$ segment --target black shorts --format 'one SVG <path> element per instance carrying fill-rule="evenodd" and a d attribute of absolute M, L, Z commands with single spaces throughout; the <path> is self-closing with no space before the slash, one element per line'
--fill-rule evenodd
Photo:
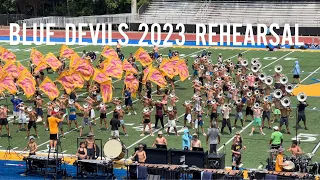
<path fill-rule="evenodd" d="M 212 112 L 210 116 L 210 120 L 212 121 L 213 119 L 217 119 L 218 115 L 219 114 L 215 113 Z"/>
<path fill-rule="evenodd" d="M 280 89 L 281 85 L 281 83 L 275 83 L 274 87 L 276 88 L 274 89 Z"/>
<path fill-rule="evenodd" d="M 270 111 L 263 111 L 262 117 L 262 121 L 263 121 L 267 118 L 269 122 L 270 120 Z"/>
<path fill-rule="evenodd" d="M 144 122 L 142 123 L 146 124 L 150 123 L 150 119 L 144 119 Z"/>
<path fill-rule="evenodd" d="M 50 134 L 50 140 L 57 140 L 58 138 L 58 134 Z"/>
<path fill-rule="evenodd" d="M 269 149 L 278 149 L 282 146 L 279 144 L 275 145 L 277 144 L 271 144 L 271 148 Z"/>
<path fill-rule="evenodd" d="M 7 125 L 8 123 L 7 118 L 0 118 L 0 125 Z"/>
<path fill-rule="evenodd" d="M 298 111 L 298 121 L 299 123 L 302 119 L 302 121 L 306 121 L 306 117 L 305 113 L 299 113 Z"/>
<path fill-rule="evenodd" d="M 125 106 L 132 106 L 132 100 L 130 99 L 131 100 L 126 99 L 125 102 Z"/>
<path fill-rule="evenodd" d="M 281 117 L 280 119 L 280 123 L 281 127 L 283 124 L 288 125 L 289 124 L 288 121 L 288 117 Z"/>
<path fill-rule="evenodd" d="M 36 122 L 34 121 L 29 121 L 28 126 L 28 130 L 29 130 L 33 127 L 35 129 L 37 129 Z"/>
<path fill-rule="evenodd" d="M 60 111 L 64 114 L 66 114 L 66 109 L 60 109 Z"/>
<path fill-rule="evenodd" d="M 105 119 L 106 117 L 106 113 L 100 113 L 100 119 Z"/>
<path fill-rule="evenodd" d="M 253 109 L 252 111 L 251 107 L 247 107 L 246 110 L 246 116 L 249 115 L 253 115 Z"/>
<path fill-rule="evenodd" d="M 299 79 L 301 77 L 298 75 L 293 75 L 293 79 Z"/>
<path fill-rule="evenodd" d="M 233 155 L 232 157 L 232 161 L 236 163 L 236 165 L 240 165 L 241 163 L 241 156 L 237 157 Z"/>

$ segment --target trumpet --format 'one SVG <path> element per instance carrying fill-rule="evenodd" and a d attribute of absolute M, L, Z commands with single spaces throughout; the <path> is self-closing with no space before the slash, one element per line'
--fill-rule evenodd
<path fill-rule="evenodd" d="M 256 88 L 259 86 L 258 82 L 255 82 L 254 85 L 255 89 Z"/>
<path fill-rule="evenodd" d="M 246 95 L 249 97 L 253 96 L 252 95 L 252 92 L 250 90 L 249 93 L 248 91 Z"/>
<path fill-rule="evenodd" d="M 286 92 L 291 93 L 293 90 L 293 85 L 291 84 L 287 84 L 285 87 Z"/>
<path fill-rule="evenodd" d="M 274 69 L 276 71 L 274 72 L 280 73 L 282 70 L 282 66 L 280 65 L 276 65 Z"/>
<path fill-rule="evenodd" d="M 248 61 L 247 60 L 243 60 L 241 64 L 243 66 L 248 66 Z"/>
<path fill-rule="evenodd" d="M 251 67 L 251 71 L 255 73 L 259 71 L 259 67 L 256 65 L 254 65 Z"/>
<path fill-rule="evenodd" d="M 255 90 L 254 93 L 255 95 L 259 95 L 260 94 L 259 90 Z"/>
<path fill-rule="evenodd" d="M 301 102 L 305 102 L 307 100 L 307 96 L 304 92 L 300 92 L 297 96 L 297 100 Z"/>
<path fill-rule="evenodd" d="M 273 78 L 271 76 L 267 76 L 265 79 L 265 84 L 266 84 L 270 86 L 273 82 Z"/>
<path fill-rule="evenodd" d="M 286 96 L 287 97 L 283 97 L 280 102 L 282 103 L 280 104 L 284 107 L 289 107 L 291 102 L 290 98 Z"/>
<path fill-rule="evenodd" d="M 287 76 L 282 76 L 280 80 L 281 85 L 282 84 L 286 84 L 288 81 L 288 80 Z"/>
<path fill-rule="evenodd" d="M 259 75 L 259 79 L 262 81 L 266 78 L 266 74 L 264 73 L 260 73 Z"/>
<path fill-rule="evenodd" d="M 281 90 L 280 89 L 276 89 L 273 93 L 273 95 L 276 99 L 280 99 L 281 98 L 283 94 Z"/>
<path fill-rule="evenodd" d="M 259 58 L 252 58 L 251 63 L 252 65 L 256 65 L 259 61 L 260 63 Z"/>

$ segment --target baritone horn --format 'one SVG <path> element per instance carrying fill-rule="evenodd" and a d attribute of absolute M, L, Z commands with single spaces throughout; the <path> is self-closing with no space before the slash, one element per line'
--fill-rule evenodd
<path fill-rule="evenodd" d="M 282 70 L 282 66 L 280 65 L 276 65 L 274 69 L 276 71 L 274 72 L 280 73 Z"/>
<path fill-rule="evenodd" d="M 249 97 L 253 96 L 252 95 L 252 92 L 250 90 L 249 93 L 248 91 L 246 95 Z"/>
<path fill-rule="evenodd" d="M 307 100 L 307 96 L 304 92 L 300 92 L 297 96 L 297 100 L 301 102 L 305 102 Z"/>
<path fill-rule="evenodd" d="M 204 69 L 204 65 L 200 65 L 200 69 L 204 70 L 202 69 Z"/>
<path fill-rule="evenodd" d="M 255 73 L 259 71 L 259 67 L 255 65 L 254 64 L 251 68 L 251 71 Z"/>
<path fill-rule="evenodd" d="M 285 87 L 286 92 L 291 93 L 293 90 L 293 85 L 291 84 L 287 84 Z"/>
<path fill-rule="evenodd" d="M 284 107 L 289 107 L 291 102 L 290 98 L 286 96 L 287 97 L 283 97 L 281 100 L 281 105 Z"/>
<path fill-rule="evenodd" d="M 247 60 L 243 60 L 241 64 L 243 66 L 248 66 L 248 61 Z"/>
<path fill-rule="evenodd" d="M 251 63 L 252 65 L 256 65 L 259 61 L 260 63 L 259 58 L 252 58 Z"/>
<path fill-rule="evenodd" d="M 258 82 L 255 82 L 254 85 L 255 89 L 256 88 L 259 86 Z"/>
<path fill-rule="evenodd" d="M 260 73 L 259 75 L 259 79 L 262 81 L 266 78 L 266 74 L 264 73 Z"/>
<path fill-rule="evenodd" d="M 259 95 L 260 94 L 259 90 L 255 90 L 254 93 L 255 95 Z"/>
<path fill-rule="evenodd" d="M 273 81 L 273 78 L 271 76 L 267 76 L 265 79 L 265 84 L 270 85 L 268 86 L 272 85 Z"/>
<path fill-rule="evenodd" d="M 282 76 L 280 80 L 281 85 L 282 84 L 284 84 L 288 83 L 288 79 L 287 76 Z"/>
<path fill-rule="evenodd" d="M 280 99 L 281 98 L 283 94 L 281 90 L 280 89 L 276 89 L 273 93 L 273 94 L 276 99 Z"/>

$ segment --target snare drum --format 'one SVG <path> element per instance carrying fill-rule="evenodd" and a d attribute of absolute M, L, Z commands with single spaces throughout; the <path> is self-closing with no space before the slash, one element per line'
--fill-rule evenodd
<path fill-rule="evenodd" d="M 125 145 L 119 141 L 115 139 L 110 139 L 112 140 L 107 141 L 104 146 L 104 153 L 107 158 L 118 160 L 122 159 L 125 155 L 126 149 Z"/>

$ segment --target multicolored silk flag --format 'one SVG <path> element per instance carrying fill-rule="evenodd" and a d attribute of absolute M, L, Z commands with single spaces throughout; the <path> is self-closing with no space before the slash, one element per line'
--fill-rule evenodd
<path fill-rule="evenodd" d="M 5 89 L 11 94 L 15 94 L 17 92 L 17 88 L 14 82 L 14 81 L 13 77 L 12 77 L 5 72 L 3 72 L 0 76 L 0 85 Z"/>
<path fill-rule="evenodd" d="M 124 80 L 125 86 L 130 89 L 130 93 L 131 92 L 133 97 L 136 97 L 136 93 L 138 89 L 139 85 L 139 82 L 133 74 L 127 74 Z"/>
<path fill-rule="evenodd" d="M 50 52 L 45 56 L 44 61 L 53 69 L 51 70 L 55 71 L 62 65 L 61 61 L 57 59 L 55 55 L 52 53 Z"/>
<path fill-rule="evenodd" d="M 138 73 L 137 69 L 132 66 L 127 60 L 126 58 L 123 62 L 123 70 L 127 72 L 125 73 L 131 73 L 138 74 Z"/>
<path fill-rule="evenodd" d="M 102 49 L 101 55 L 106 58 L 113 57 L 118 57 L 118 55 L 116 51 L 111 47 L 107 45 L 106 45 L 103 50 Z"/>
<path fill-rule="evenodd" d="M 106 81 L 111 80 L 111 78 L 110 78 L 100 71 L 99 69 L 95 68 L 94 67 L 94 71 L 93 80 L 100 84 Z"/>
<path fill-rule="evenodd" d="M 73 71 L 80 73 L 85 80 L 88 81 L 93 74 L 94 76 L 94 68 L 91 63 L 90 60 L 81 60 L 83 59 L 79 60 L 78 61 L 76 65 L 73 69 L 75 70 Z"/>
<path fill-rule="evenodd" d="M 104 103 L 109 102 L 113 101 L 112 100 L 113 93 L 112 90 L 112 81 L 110 80 L 108 81 L 106 81 L 100 84 L 100 88 L 102 97 Z"/>
<path fill-rule="evenodd" d="M 153 68 L 152 64 L 150 65 L 146 68 L 143 70 L 143 76 L 142 83 L 145 84 L 146 84 L 147 79 L 150 72 Z"/>
<path fill-rule="evenodd" d="M 36 86 L 35 88 L 36 83 L 33 77 L 31 77 L 24 75 L 20 75 L 19 78 L 16 83 L 17 83 L 17 85 L 21 87 L 23 90 L 27 98 L 29 98 L 33 95 L 34 95 L 36 91 Z"/>
<path fill-rule="evenodd" d="M 167 83 L 161 72 L 157 69 L 153 68 L 154 69 L 151 69 L 148 75 L 147 81 L 148 80 L 149 80 L 156 84 L 162 88 L 164 88 L 167 84 Z"/>
<path fill-rule="evenodd" d="M 147 66 L 151 64 L 152 64 L 153 61 L 147 52 L 141 47 L 135 52 L 134 56 L 137 60 L 138 61 L 143 65 L 141 66 Z"/>
<path fill-rule="evenodd" d="M 8 61 L 12 61 L 15 62 L 16 60 L 16 55 L 7 49 L 3 47 L 0 46 L 0 59 L 1 59 L 6 62 Z"/>
<path fill-rule="evenodd" d="M 77 56 L 77 54 L 74 50 L 70 48 L 66 45 L 62 45 L 60 51 L 60 57 L 62 57 L 66 58 L 71 59 L 72 56 Z"/>
<path fill-rule="evenodd" d="M 161 65 L 160 63 L 159 69 L 165 73 L 165 75 L 172 79 L 175 76 L 179 74 L 178 70 L 176 65 L 170 61 L 166 59 L 163 59 Z"/>
<path fill-rule="evenodd" d="M 46 62 L 45 61 L 41 61 L 34 70 L 34 74 L 35 72 L 36 74 L 45 69 L 48 67 Z"/>
<path fill-rule="evenodd" d="M 189 75 L 188 66 L 187 66 L 185 61 L 184 60 L 180 60 L 176 66 L 180 77 L 180 80 L 183 81 L 189 77 Z"/>
<path fill-rule="evenodd" d="M 15 63 L 11 61 L 7 61 L 5 65 L 4 65 L 2 70 L 8 73 L 8 75 L 9 75 L 14 78 L 18 78 L 19 76 L 19 72 L 17 67 Z"/>
<path fill-rule="evenodd" d="M 45 93 L 49 98 L 51 101 L 58 97 L 59 97 L 60 92 L 56 85 L 53 83 L 51 79 L 47 76 L 41 84 L 40 83 L 39 89 Z"/>
<path fill-rule="evenodd" d="M 73 56 L 71 56 L 69 64 L 69 68 L 71 69 L 75 69 L 74 68 L 77 64 L 79 61 L 84 60 L 77 54 Z"/>
<path fill-rule="evenodd" d="M 30 59 L 31 59 L 33 64 L 37 66 L 40 64 L 43 58 L 43 54 L 37 50 L 33 48 L 32 49 L 30 55 Z"/>
<path fill-rule="evenodd" d="M 66 90 L 67 94 L 69 94 L 76 88 L 82 88 L 84 84 L 84 81 L 81 75 L 76 72 L 69 70 L 70 71 L 65 71 L 61 73 L 57 79 L 58 82 L 61 83 L 65 90 Z"/>
<path fill-rule="evenodd" d="M 117 57 L 109 57 L 104 64 L 103 70 L 102 71 L 105 75 L 113 77 L 120 79 L 122 78 L 123 69 L 122 68 L 122 64 L 121 60 Z"/>

